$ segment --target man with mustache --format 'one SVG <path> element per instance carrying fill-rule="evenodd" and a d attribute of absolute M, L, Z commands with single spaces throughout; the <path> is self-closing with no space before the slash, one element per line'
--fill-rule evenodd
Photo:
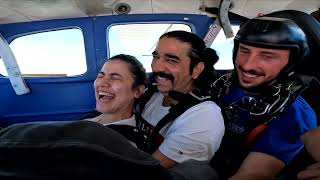
<path fill-rule="evenodd" d="M 153 155 L 156 159 L 160 160 L 161 165 L 168 168 L 191 159 L 199 161 L 209 161 L 219 146 L 224 133 L 224 124 L 221 110 L 217 104 L 204 96 L 198 97 L 195 92 L 201 92 L 203 95 L 215 78 L 215 71 L 213 65 L 218 61 L 218 56 L 214 50 L 206 47 L 204 41 L 195 34 L 183 31 L 173 31 L 164 34 L 161 36 L 154 52 L 151 66 L 153 71 L 156 83 L 156 92 L 152 92 L 144 107 L 140 118 L 136 118 L 138 123 L 137 127 L 145 133 L 147 147 L 141 148 Z M 173 92 L 181 98 L 174 98 L 172 94 Z M 150 93 L 147 91 L 145 95 Z M 188 106 L 185 104 L 192 104 Z M 182 107 L 186 109 L 181 110 Z M 191 102 L 196 101 L 196 103 Z"/>
<path fill-rule="evenodd" d="M 296 23 L 291 20 L 285 18 L 269 17 L 258 17 L 247 21 L 239 30 L 234 40 L 233 60 L 235 69 L 233 73 L 221 76 L 214 84 L 215 89 L 218 90 L 228 104 L 229 114 L 225 118 L 226 131 L 220 147 L 212 159 L 211 164 L 217 171 L 221 179 L 228 179 L 237 180 L 248 179 L 253 180 L 272 179 L 291 161 L 294 156 L 298 154 L 303 147 L 300 136 L 309 130 L 316 127 L 316 117 L 314 112 L 304 99 L 299 94 L 305 88 L 295 72 L 296 66 L 306 57 L 309 48 L 305 33 Z M 224 83 L 217 83 L 220 81 Z"/>

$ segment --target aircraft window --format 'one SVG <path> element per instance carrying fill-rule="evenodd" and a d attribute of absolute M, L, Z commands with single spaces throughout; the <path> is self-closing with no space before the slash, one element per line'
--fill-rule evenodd
<path fill-rule="evenodd" d="M 211 46 L 211 48 L 215 49 L 217 52 L 219 56 L 219 60 L 215 65 L 215 69 L 220 70 L 224 70 L 233 69 L 232 52 L 233 54 L 233 39 L 235 38 L 228 38 L 227 40 L 224 33 L 222 29 L 218 34 L 216 38 L 213 42 Z M 235 35 L 237 33 L 239 29 L 239 25 L 232 25 L 232 29 Z"/>
<path fill-rule="evenodd" d="M 87 69 L 83 36 L 80 29 L 65 29 L 61 30 L 58 30 L 27 35 L 16 38 L 9 44 L 20 68 L 20 70 L 23 76 L 59 77 L 79 75 L 85 73 Z M 2 59 L 0 62 L 0 74 L 6 76 L 7 74 Z"/>
<path fill-rule="evenodd" d="M 159 37 L 166 32 L 177 30 L 183 30 L 191 32 L 190 26 L 183 24 L 126 24 L 124 25 L 114 25 L 109 28 L 108 36 L 110 57 L 121 53 L 128 54 L 135 56 L 144 66 L 147 72 L 151 72 L 152 53 L 154 50 L 157 43 Z"/>

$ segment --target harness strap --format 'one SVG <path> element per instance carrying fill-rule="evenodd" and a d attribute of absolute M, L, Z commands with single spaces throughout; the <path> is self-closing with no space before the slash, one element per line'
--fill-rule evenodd
<path fill-rule="evenodd" d="M 249 96 L 244 97 L 236 103 L 229 105 L 225 106 L 223 113 L 226 122 L 233 117 L 233 106 L 239 106 L 243 109 L 247 109 L 250 113 L 253 124 L 251 124 L 250 128 L 245 137 L 244 141 L 244 145 L 248 147 L 256 138 L 259 135 L 267 128 L 268 124 L 277 116 L 288 106 L 314 81 L 312 77 L 308 76 L 300 76 L 302 75 L 294 75 L 284 83 L 280 83 L 273 86 L 269 89 L 263 94 L 262 99 L 258 100 L 253 97 Z M 233 80 L 233 76 L 232 73 L 228 73 L 219 77 L 211 86 L 211 92 L 216 99 L 223 102 L 224 95 L 228 94 L 229 89 Z M 221 103 L 218 105 L 225 104 L 227 103 Z"/>
<path fill-rule="evenodd" d="M 154 142 L 155 142 L 155 138 L 159 135 L 161 129 L 169 123 L 173 121 L 177 118 L 187 110 L 193 106 L 200 103 L 204 101 L 205 100 L 199 100 L 192 95 L 190 94 L 184 94 L 176 92 L 175 91 L 173 96 L 177 98 L 178 102 L 179 103 L 175 105 L 170 108 L 169 113 L 162 118 L 157 124 L 152 132 L 151 137 L 151 141 Z M 154 144 L 153 148 L 152 146 L 152 151 L 155 151 L 158 147 L 159 146 Z M 173 93 L 171 92 L 168 94 L 170 95 Z"/>
<path fill-rule="evenodd" d="M 261 124 L 256 127 L 252 130 L 251 131 L 246 137 L 244 141 L 244 145 L 247 147 L 255 140 L 257 136 L 263 132 L 267 127 L 267 123 L 262 123 L 264 124 Z"/>
<path fill-rule="evenodd" d="M 173 121 L 191 107 L 206 100 L 210 99 L 210 96 L 203 98 L 203 96 L 198 96 L 195 94 L 185 94 L 173 91 L 174 92 L 169 92 L 169 95 L 178 102 L 177 104 L 172 106 L 169 110 L 169 113 L 164 116 L 157 124 L 154 128 L 151 133 L 145 132 L 139 129 L 138 130 L 139 137 L 137 145 L 140 149 L 150 153 L 154 152 L 159 146 L 156 139 L 159 135 L 162 128 L 166 126 L 169 123 Z M 151 86 L 145 93 L 138 104 L 136 105 L 135 110 L 137 124 L 141 122 L 145 121 L 141 115 L 143 109 L 154 93 L 158 91 L 156 86 Z"/>
<path fill-rule="evenodd" d="M 148 87 L 148 88 L 145 92 L 139 99 L 135 104 L 134 109 L 134 113 L 136 118 L 136 122 L 137 130 L 135 133 L 136 139 L 134 142 L 135 142 L 138 148 L 148 153 L 153 153 L 149 150 L 151 149 L 150 140 L 150 135 L 149 133 L 144 131 L 140 126 L 144 124 L 145 121 L 142 115 L 143 110 L 148 101 L 150 100 L 154 93 L 158 91 L 157 86 L 154 84 Z"/>
<path fill-rule="evenodd" d="M 137 142 L 137 129 L 134 127 L 130 125 L 123 125 L 115 124 L 111 124 L 106 126 L 106 127 L 110 128 L 116 131 L 127 138 L 129 140 L 133 142 Z"/>
<path fill-rule="evenodd" d="M 250 113 L 252 116 L 253 122 L 259 122 L 259 124 L 256 124 L 250 132 L 246 136 L 243 144 L 247 147 L 265 130 L 270 122 L 274 119 L 299 96 L 308 86 L 308 77 L 301 77 L 297 76 L 292 79 L 285 84 L 279 84 L 272 87 L 276 90 L 275 93 L 267 95 L 258 103 L 254 103 L 252 109 L 251 107 Z M 257 104 L 261 104 L 265 105 L 265 108 L 262 108 L 257 111 L 258 107 Z"/>
<path fill-rule="evenodd" d="M 226 132 L 221 143 L 220 147 L 211 160 L 210 165 L 215 169 L 216 169 L 221 179 L 228 179 L 231 175 L 235 174 L 250 151 L 250 147 L 253 145 L 254 141 L 266 131 L 270 123 L 286 109 L 299 96 L 302 91 L 308 87 L 308 77 L 307 79 L 297 76 L 287 80 L 288 81 L 273 86 L 266 89 L 266 92 L 259 96 L 260 99 L 254 96 L 245 96 L 235 103 L 229 104 L 223 110 L 227 112 L 224 115 L 226 127 Z M 216 95 L 223 101 L 223 97 L 228 94 L 229 85 L 232 78 L 219 78 L 220 82 L 213 83 L 213 89 L 217 89 Z M 248 121 L 249 122 L 248 126 L 241 124 L 238 126 L 237 122 L 232 121 L 242 115 L 237 114 L 236 110 L 240 110 L 240 113 L 246 113 L 243 111 L 249 111 L 250 113 Z"/>

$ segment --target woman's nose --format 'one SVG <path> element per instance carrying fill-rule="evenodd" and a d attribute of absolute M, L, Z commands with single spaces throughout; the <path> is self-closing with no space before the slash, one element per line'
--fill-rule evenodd
<path fill-rule="evenodd" d="M 109 87 L 110 86 L 110 82 L 109 78 L 105 77 L 101 78 L 100 78 L 95 81 L 95 84 L 98 86 L 105 87 Z"/>

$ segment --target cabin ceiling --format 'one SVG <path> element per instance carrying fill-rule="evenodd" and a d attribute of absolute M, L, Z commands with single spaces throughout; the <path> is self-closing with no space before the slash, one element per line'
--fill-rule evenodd
<path fill-rule="evenodd" d="M 130 5 L 130 14 L 153 13 L 178 13 L 207 14 L 200 9 L 200 7 L 218 7 L 220 0 L 0 0 L 0 24 L 41 20 L 65 18 L 81 17 L 107 15 L 117 14 L 114 8 L 120 5 L 118 4 L 125 3 Z M 231 12 L 250 18 L 254 17 L 260 14 L 266 14 L 278 10 L 289 9 L 300 10 L 308 13 L 312 13 L 320 8 L 320 0 L 232 0 L 232 5 Z"/>

